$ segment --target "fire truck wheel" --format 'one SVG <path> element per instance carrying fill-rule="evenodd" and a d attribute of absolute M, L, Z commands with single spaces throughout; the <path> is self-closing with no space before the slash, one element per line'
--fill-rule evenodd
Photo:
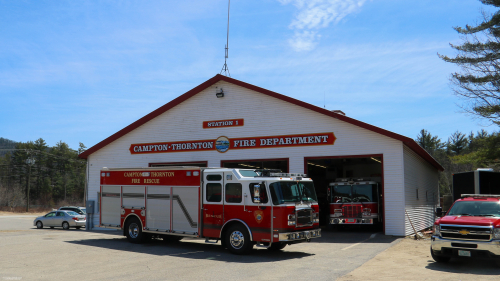
<path fill-rule="evenodd" d="M 251 250 L 253 244 L 250 238 L 247 230 L 241 225 L 237 224 L 230 227 L 226 234 L 225 241 L 225 245 L 231 253 L 239 255 L 244 254 Z"/>
<path fill-rule="evenodd" d="M 447 263 L 450 259 L 450 257 L 442 256 L 438 256 L 433 253 L 432 248 L 431 249 L 431 255 L 434 260 L 439 263 Z"/>
<path fill-rule="evenodd" d="M 127 222 L 126 228 L 125 230 L 126 236 L 129 242 L 139 244 L 139 243 L 143 243 L 146 239 L 145 235 L 142 231 L 141 225 L 138 219 L 134 217 Z"/>
<path fill-rule="evenodd" d="M 278 242 L 274 242 L 276 243 L 272 243 L 270 247 L 269 246 L 268 250 L 273 251 L 279 251 L 286 247 L 287 244 L 286 243 Z"/>

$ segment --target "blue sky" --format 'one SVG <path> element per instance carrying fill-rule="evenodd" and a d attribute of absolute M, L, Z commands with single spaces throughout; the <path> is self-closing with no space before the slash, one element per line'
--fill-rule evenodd
<path fill-rule="evenodd" d="M 227 0 L 153 1 L 0 1 L 0 137 L 23 142 L 43 138 L 51 146 L 62 140 L 76 150 L 80 141 L 90 147 L 171 100 L 219 73 L 224 62 L 224 47 L 226 40 Z M 231 77 L 329 109 L 339 109 L 354 118 L 412 138 L 423 128 L 444 139 L 457 130 L 466 133 L 483 129 L 491 132 L 499 129 L 461 113 L 460 102 L 449 87 L 449 76 L 457 68 L 440 60 L 436 53 L 454 55 L 449 43 L 461 43 L 460 38 L 452 27 L 473 24 L 480 20 L 481 10 L 492 11 L 477 0 L 371 0 L 232 0 L 231 5 L 229 54 L 228 64 Z"/>

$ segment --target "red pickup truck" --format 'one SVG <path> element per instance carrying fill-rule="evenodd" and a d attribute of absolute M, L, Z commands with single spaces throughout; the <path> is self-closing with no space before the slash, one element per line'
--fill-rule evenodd
<path fill-rule="evenodd" d="M 431 239 L 431 254 L 434 260 L 441 263 L 447 262 L 453 257 L 500 259 L 500 195 L 488 195 L 464 194 L 461 199 L 456 200 L 446 215 L 437 220 L 434 224 L 433 235 Z M 440 212 L 438 208 L 437 215 L 441 217 Z"/>

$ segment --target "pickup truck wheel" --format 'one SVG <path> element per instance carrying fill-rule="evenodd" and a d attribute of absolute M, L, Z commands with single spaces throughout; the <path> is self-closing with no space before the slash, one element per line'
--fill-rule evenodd
<path fill-rule="evenodd" d="M 431 255 L 434 260 L 439 263 L 446 263 L 451 259 L 450 257 L 442 256 L 435 255 L 431 247 Z"/>
<path fill-rule="evenodd" d="M 141 223 L 140 223 L 138 219 L 134 217 L 135 218 L 132 218 L 128 221 L 125 229 L 125 233 L 128 241 L 132 243 L 138 244 L 143 243 L 146 239 L 146 235 L 142 231 Z"/>
<path fill-rule="evenodd" d="M 231 253 L 239 255 L 248 253 L 253 246 L 253 244 L 247 231 L 244 226 L 238 224 L 230 227 L 228 231 L 226 232 L 225 245 Z"/>
<path fill-rule="evenodd" d="M 279 251 L 286 247 L 287 244 L 285 243 L 279 242 L 275 242 L 271 244 L 271 246 L 267 249 L 270 251 Z"/>

